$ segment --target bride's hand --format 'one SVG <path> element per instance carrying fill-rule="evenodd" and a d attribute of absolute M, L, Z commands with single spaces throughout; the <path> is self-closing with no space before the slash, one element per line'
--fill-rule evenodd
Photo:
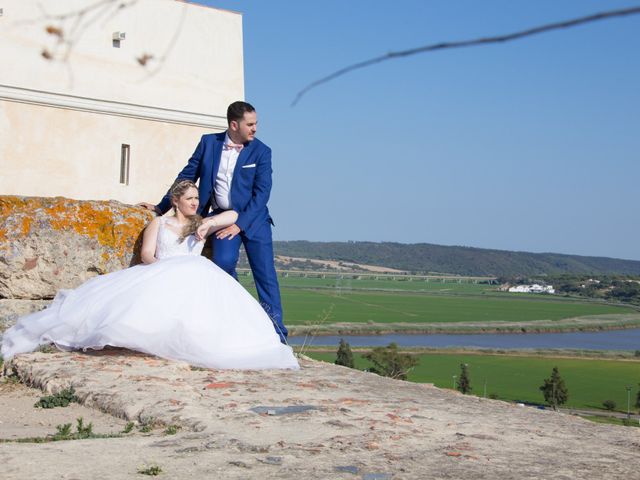
<path fill-rule="evenodd" d="M 197 229 L 195 233 L 195 237 L 198 241 L 202 241 L 203 240 L 207 237 L 209 230 L 210 226 L 210 222 L 203 221 L 203 222 Z"/>

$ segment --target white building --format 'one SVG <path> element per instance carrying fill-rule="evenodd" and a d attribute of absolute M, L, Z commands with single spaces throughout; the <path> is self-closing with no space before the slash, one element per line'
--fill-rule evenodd
<path fill-rule="evenodd" d="M 534 284 L 530 285 L 519 285 L 508 288 L 508 292 L 517 293 L 542 293 L 555 294 L 555 289 L 550 285 L 545 285 Z"/>
<path fill-rule="evenodd" d="M 1 0 L 0 5 L 0 56 L 3 60 L 0 78 L 0 194 L 39 196 L 63 196 L 80 199 L 115 199 L 125 202 L 158 201 L 192 153 L 202 134 L 226 129 L 227 104 L 244 98 L 242 20 L 241 14 L 174 0 L 138 0 L 121 9 L 122 1 L 60 0 L 49 2 L 33 0 Z"/>

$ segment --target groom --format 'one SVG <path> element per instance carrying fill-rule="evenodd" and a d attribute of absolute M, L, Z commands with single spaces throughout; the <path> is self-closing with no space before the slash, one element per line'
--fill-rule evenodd
<path fill-rule="evenodd" d="M 271 318 L 282 342 L 286 344 L 287 330 L 283 323 L 279 286 L 274 264 L 271 227 L 273 223 L 268 211 L 267 204 L 272 186 L 271 149 L 255 137 L 257 129 L 257 115 L 254 107 L 247 102 L 238 101 L 229 105 L 227 112 L 228 128 L 226 132 L 203 135 L 188 163 L 178 175 L 177 179 L 199 180 L 199 201 L 198 214 L 206 216 L 232 209 L 239 214 L 235 224 L 216 232 L 213 242 L 213 260 L 215 264 L 237 279 L 236 267 L 239 255 L 240 244 L 243 244 L 250 264 L 261 305 Z M 158 205 L 143 203 L 139 204 L 162 215 L 172 207 L 167 193 Z"/>

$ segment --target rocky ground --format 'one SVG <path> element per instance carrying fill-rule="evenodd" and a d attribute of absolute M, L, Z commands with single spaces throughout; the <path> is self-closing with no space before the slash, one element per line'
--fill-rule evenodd
<path fill-rule="evenodd" d="M 303 358 L 301 371 L 225 371 L 194 369 L 183 363 L 171 362 L 118 349 L 90 353 L 36 353 L 20 356 L 5 366 L 7 373 L 0 394 L 0 438 L 11 442 L 0 443 L 0 462 L 3 479 L 101 479 L 143 478 L 157 467 L 164 478 L 243 478 L 324 479 L 481 478 L 637 479 L 640 456 L 640 429 L 595 424 L 573 416 L 469 396 L 431 386 L 396 381 Z M 75 423 L 77 416 L 94 423 L 94 434 L 114 433 L 120 437 L 19 444 L 16 439 L 54 433 L 56 424 Z M 54 393 L 72 385 L 83 404 L 49 410 L 34 409 L 33 404 L 42 393 L 33 388 Z M 137 423 L 130 433 L 121 434 L 129 420 Z M 18 380 L 32 388 L 17 385 Z"/>

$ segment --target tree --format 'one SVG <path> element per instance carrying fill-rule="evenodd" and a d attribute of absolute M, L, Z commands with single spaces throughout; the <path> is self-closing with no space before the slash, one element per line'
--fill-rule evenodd
<path fill-rule="evenodd" d="M 613 411 L 616 407 L 617 405 L 615 401 L 613 400 L 606 400 L 602 402 L 604 408 L 609 411 Z"/>
<path fill-rule="evenodd" d="M 558 406 L 564 404 L 568 399 L 568 390 L 563 380 L 560 375 L 557 367 L 554 367 L 550 378 L 544 380 L 543 385 L 539 387 L 543 394 L 545 401 L 556 410 Z"/>
<path fill-rule="evenodd" d="M 460 364 L 461 372 L 457 384 L 457 388 L 461 393 L 466 394 L 472 391 L 467 365 L 463 363 L 464 364 Z"/>
<path fill-rule="evenodd" d="M 409 371 L 419 363 L 416 357 L 409 354 L 405 354 L 398 351 L 398 347 L 396 343 L 391 343 L 386 347 L 375 347 L 371 352 L 364 355 L 364 358 L 370 361 L 374 365 L 368 370 L 379 375 L 390 377 L 396 379 L 406 380 Z"/>
<path fill-rule="evenodd" d="M 350 368 L 354 368 L 354 363 L 353 354 L 350 347 L 349 343 L 342 339 L 341 338 L 337 352 L 337 357 L 334 364 L 345 366 Z"/>

